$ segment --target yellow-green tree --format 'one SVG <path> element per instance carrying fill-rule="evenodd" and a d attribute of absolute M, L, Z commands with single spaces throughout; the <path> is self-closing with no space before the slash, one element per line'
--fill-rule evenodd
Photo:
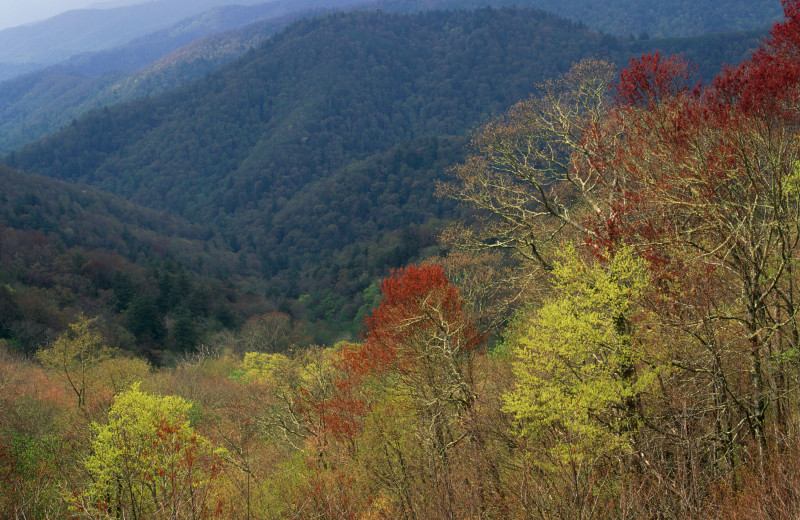
<path fill-rule="evenodd" d="M 643 261 L 628 247 L 604 261 L 582 259 L 573 248 L 567 247 L 553 266 L 553 291 L 545 303 L 532 314 L 519 319 L 513 333 L 515 387 L 505 395 L 505 409 L 516 417 L 527 446 L 524 465 L 532 466 L 531 498 L 537 502 L 535 509 L 541 517 L 602 518 L 616 508 L 624 489 L 624 479 L 632 460 L 628 455 L 635 452 L 641 394 L 651 389 L 658 363 L 648 358 L 647 349 L 637 342 L 631 315 L 639 308 L 634 305 L 647 285 L 647 272 Z"/>
<path fill-rule="evenodd" d="M 555 444 L 554 450 L 575 453 L 576 446 L 592 451 L 624 446 L 628 441 L 627 437 L 634 429 L 634 401 L 636 396 L 652 382 L 652 370 L 642 368 L 643 349 L 633 343 L 629 318 L 632 303 L 647 285 L 646 268 L 630 249 L 621 250 L 606 263 L 582 261 L 574 250 L 568 247 L 560 261 L 554 264 L 554 290 L 550 299 L 530 319 L 522 320 L 518 327 L 515 349 L 516 359 L 514 366 L 517 386 L 505 396 L 507 410 L 516 416 L 524 433 L 535 436 L 543 431 L 555 430 L 560 441 Z"/>
<path fill-rule="evenodd" d="M 86 393 L 93 380 L 93 369 L 103 361 L 111 357 L 111 351 L 105 344 L 104 340 L 96 325 L 96 318 L 88 318 L 81 314 L 74 323 L 69 324 L 67 330 L 60 334 L 50 348 L 37 351 L 36 357 L 44 365 L 54 370 L 64 377 L 77 397 L 78 406 L 82 409 L 86 407 Z"/>
<path fill-rule="evenodd" d="M 236 375 L 240 375 L 249 381 L 274 382 L 280 375 L 285 374 L 291 371 L 291 360 L 285 355 L 276 353 L 252 352 L 247 352 Z"/>
<path fill-rule="evenodd" d="M 209 440 L 195 432 L 189 421 L 192 405 L 180 397 L 151 395 L 141 391 L 137 382 L 129 390 L 118 395 L 108 414 L 108 424 L 93 424 L 97 434 L 92 446 L 92 452 L 84 464 L 92 479 L 87 488 L 72 497 L 74 507 L 79 516 L 87 518 L 111 518 L 150 519 L 154 518 L 191 519 L 219 517 L 225 513 L 222 498 L 216 495 L 214 485 L 221 475 L 225 450 L 214 447 Z"/>

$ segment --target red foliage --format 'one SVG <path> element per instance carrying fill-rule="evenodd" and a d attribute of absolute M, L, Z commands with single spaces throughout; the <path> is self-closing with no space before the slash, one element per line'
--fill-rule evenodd
<path fill-rule="evenodd" d="M 649 107 L 673 96 L 689 92 L 688 80 L 696 67 L 692 67 L 688 61 L 683 56 L 673 55 L 668 58 L 662 58 L 657 51 L 655 54 L 648 54 L 631 58 L 629 66 L 621 72 L 619 84 L 615 85 L 615 102 L 620 105 L 631 105 Z M 692 90 L 695 94 L 699 93 L 699 84 Z"/>
<path fill-rule="evenodd" d="M 730 105 L 734 104 L 745 113 L 756 113 L 779 114 L 783 117 L 798 118 L 797 104 L 800 98 L 800 0 L 783 0 L 785 20 L 774 25 L 770 32 L 770 37 L 764 40 L 759 49 L 755 51 L 750 59 L 735 67 L 729 67 L 714 81 L 715 95 L 720 101 Z"/>
<path fill-rule="evenodd" d="M 601 256 L 623 244 L 636 244 L 660 276 L 669 278 L 682 267 L 671 262 L 667 238 L 694 229 L 726 234 L 725 225 L 746 218 L 736 212 L 747 211 L 763 191 L 780 182 L 783 171 L 768 172 L 761 178 L 751 179 L 753 165 L 762 152 L 750 136 L 753 131 L 778 121 L 795 125 L 800 114 L 800 0 L 783 0 L 786 19 L 774 25 L 771 34 L 749 60 L 734 68 L 728 68 L 716 78 L 712 88 L 688 87 L 690 64 L 681 57 L 662 58 L 658 53 L 632 59 L 629 67 L 622 71 L 615 93 L 616 105 L 602 124 L 590 126 L 583 139 L 595 153 L 588 162 L 600 182 L 613 192 L 607 212 L 594 214 L 586 226 L 594 232 L 585 242 Z M 782 139 L 778 132 L 763 132 L 775 139 Z M 711 230 L 707 224 L 720 221 L 719 229 Z M 791 164 L 791 160 L 781 157 L 781 164 Z"/>
<path fill-rule="evenodd" d="M 404 377 L 415 373 L 422 358 L 431 358 L 431 351 L 434 344 L 438 355 L 444 354 L 455 358 L 472 353 L 485 338 L 470 323 L 457 288 L 451 285 L 440 265 L 411 266 L 395 271 L 380 284 L 384 298 L 372 315 L 367 318 L 363 345 L 346 345 L 332 364 L 340 371 L 340 379 L 334 381 L 328 394 L 319 396 L 302 387 L 297 405 L 299 412 L 309 424 L 313 424 L 339 441 L 353 439 L 361 427 L 363 417 L 368 411 L 369 395 L 363 384 L 368 379 L 379 379 L 392 372 Z"/>
<path fill-rule="evenodd" d="M 334 382 L 332 395 L 317 396 L 304 388 L 299 388 L 299 397 L 296 404 L 299 415 L 303 417 L 314 433 L 318 435 L 328 434 L 337 441 L 342 442 L 354 439 L 361 427 L 363 418 L 367 412 L 367 404 L 363 396 L 359 395 L 353 381 L 345 375 L 345 379 Z"/>
<path fill-rule="evenodd" d="M 389 370 L 405 372 L 413 369 L 424 349 L 435 338 L 441 341 L 453 356 L 471 352 L 479 346 L 484 338 L 472 325 L 464 309 L 458 289 L 451 284 L 440 264 L 418 266 L 412 265 L 396 271 L 382 282 L 381 287 L 384 298 L 377 309 L 366 320 L 367 329 L 362 348 L 349 354 L 349 371 L 360 374 L 378 376 Z"/>
<path fill-rule="evenodd" d="M 0 444 L 0 486 L 10 481 L 13 474 L 17 466 L 17 462 L 11 450 L 2 444 Z"/>

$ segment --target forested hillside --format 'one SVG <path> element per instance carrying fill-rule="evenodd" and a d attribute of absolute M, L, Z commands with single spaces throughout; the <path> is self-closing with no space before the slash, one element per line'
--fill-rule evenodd
<path fill-rule="evenodd" d="M 157 363 L 166 362 L 196 347 L 202 339 L 222 329 L 236 327 L 252 315 L 275 308 L 262 299 L 244 295 L 243 288 L 252 287 L 244 279 L 232 284 L 231 273 L 239 268 L 237 258 L 225 246 L 208 240 L 208 230 L 171 215 L 146 209 L 84 185 L 73 185 L 4 168 L 0 169 L 0 335 L 22 353 L 31 353 L 40 346 L 48 343 L 81 313 L 104 314 L 104 333 L 118 348 L 146 357 Z"/>
<path fill-rule="evenodd" d="M 319 15 L 323 9 L 310 9 L 316 3 L 312 0 L 301 2 L 273 2 L 251 6 L 232 6 L 213 9 L 186 19 L 172 26 L 112 49 L 74 56 L 61 63 L 0 84 L 0 155 L 59 130 L 91 109 L 110 105 L 164 92 L 207 74 L 216 68 L 243 55 L 248 49 L 258 46 L 273 34 L 297 18 Z M 410 13 L 435 9 L 462 9 L 472 7 L 483 7 L 485 3 L 456 0 L 440 0 L 433 2 L 418 0 L 392 1 L 374 1 L 327 7 L 325 9 L 363 9 Z M 725 58 L 743 59 L 721 50 L 728 43 L 739 49 L 742 40 L 751 39 L 754 47 L 761 31 L 745 37 L 740 34 L 721 34 L 711 38 L 728 39 L 725 43 L 705 42 L 709 49 L 703 49 L 696 58 L 710 72 Z M 520 7 L 540 7 L 551 11 L 555 6 L 542 5 L 541 0 L 525 0 L 521 2 L 491 0 L 490 5 L 499 6 L 514 4 Z M 767 22 L 720 25 L 713 30 L 759 27 Z M 646 42 L 639 46 L 645 50 L 660 45 L 671 46 L 668 42 Z M 681 53 L 687 43 L 679 38 L 673 45 Z M 594 29 L 594 18 L 577 18 Z M 239 30 L 218 32 L 262 19 Z M 681 26 L 669 34 L 691 32 L 688 27 Z M 673 19 L 668 11 L 658 15 Z"/>
<path fill-rule="evenodd" d="M 549 5 L 541 0 L 487 0 L 483 2 L 459 0 L 380 0 L 361 2 L 327 2 L 323 10 L 315 0 L 277 1 L 250 6 L 232 6 L 216 8 L 183 20 L 170 27 L 147 35 L 115 48 L 71 57 L 61 63 L 0 84 L 0 155 L 59 130 L 89 110 L 162 92 L 204 75 L 216 68 L 239 57 L 297 18 L 318 15 L 325 9 L 360 9 L 410 13 L 421 11 L 478 8 L 486 5 L 540 8 L 579 20 L 590 27 L 632 38 L 627 32 L 596 23 L 598 19 L 584 8 L 573 11 L 561 11 L 563 4 Z M 684 17 L 673 30 L 654 34 L 676 35 L 757 28 L 766 25 L 772 15 L 766 6 L 749 4 L 726 6 L 726 13 L 733 20 L 710 17 L 719 24 L 694 30 L 691 23 L 704 17 Z M 697 57 L 710 73 L 725 58 L 731 58 L 720 43 L 705 42 L 714 49 L 702 50 Z M 671 6 L 662 2 L 650 22 L 641 21 L 646 32 L 652 23 L 677 20 L 672 10 L 681 11 L 685 6 Z M 716 35 L 738 48 L 742 39 L 751 39 L 754 47 L 757 38 L 755 34 L 744 37 L 739 34 Z M 752 15 L 747 9 L 755 9 L 759 16 L 737 17 L 738 9 Z M 0 64 L 0 78 L 16 76 L 19 65 L 10 66 L 10 76 L 4 76 Z M 647 49 L 670 43 L 646 42 L 639 47 Z M 218 32 L 262 19 L 240 30 Z M 673 45 L 681 52 L 686 43 L 679 40 Z M 625 10 L 642 8 L 638 3 Z M 180 45 L 187 46 L 168 55 Z M 695 4 L 703 10 L 708 6 Z M 576 18 L 575 12 L 585 13 Z"/>
<path fill-rule="evenodd" d="M 637 0 L 610 0 L 603 3 L 601 9 L 596 2 L 586 0 L 538 0 L 530 5 L 575 20 L 581 21 L 593 29 L 617 35 L 648 35 L 652 37 L 693 36 L 717 32 L 726 32 L 767 28 L 782 15 L 780 3 L 772 0 L 734 1 L 721 2 L 710 0 L 689 1 L 679 0 L 668 2 L 644 2 Z"/>
<path fill-rule="evenodd" d="M 150 35 L 147 39 L 108 51 L 78 56 L 59 64 L 0 83 L 0 152 L 5 153 L 61 129 L 90 110 L 163 92 L 205 75 L 218 67 L 239 57 L 297 18 L 310 12 L 299 12 L 248 25 L 245 29 L 223 32 L 197 39 L 197 34 L 206 34 L 213 27 L 220 28 L 219 24 L 212 23 L 207 27 L 192 20 L 187 29 L 183 24 L 161 34 Z M 253 9 L 237 8 L 245 11 L 241 17 L 235 17 L 234 25 L 253 16 Z"/>
<path fill-rule="evenodd" d="M 594 30 L 619 36 L 656 37 L 696 36 L 719 32 L 729 32 L 753 30 L 766 30 L 773 22 L 781 17 L 781 3 L 773 0 L 731 0 L 724 2 L 715 2 L 711 0 L 700 0 L 692 2 L 685 0 L 666 0 L 659 2 L 644 2 L 636 0 L 608 0 L 600 9 L 596 2 L 589 0 L 422 0 L 390 0 L 382 2 L 368 2 L 384 9 L 400 12 L 414 12 L 428 10 L 463 9 L 478 9 L 490 5 L 494 7 L 520 7 L 544 10 L 583 24 Z"/>
<path fill-rule="evenodd" d="M 477 11 L 437 12 L 414 15 L 356 12 L 300 21 L 242 59 L 199 81 L 163 95 L 93 112 L 59 134 L 10 155 L 6 161 L 14 167 L 67 180 L 85 182 L 149 206 L 207 225 L 241 255 L 241 264 L 259 270 L 278 292 L 292 299 L 303 298 L 318 319 L 351 324 L 374 277 L 411 259 L 432 243 L 429 221 L 453 217 L 453 204 L 434 199 L 430 184 L 458 159 L 467 130 L 527 95 L 535 82 L 565 70 L 583 56 L 602 55 L 621 63 L 644 44 L 601 35 L 543 12 L 512 9 L 482 9 Z M 730 63 L 744 55 L 752 40 L 722 39 L 723 48 L 709 48 L 706 40 L 687 40 L 686 47 L 718 52 Z M 708 61 L 702 72 L 708 78 L 719 65 Z"/>

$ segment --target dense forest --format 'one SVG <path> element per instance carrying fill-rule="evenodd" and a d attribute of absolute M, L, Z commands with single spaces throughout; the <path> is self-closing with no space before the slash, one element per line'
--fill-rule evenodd
<path fill-rule="evenodd" d="M 68 184 L 2 168 L 0 175 L 0 333 L 17 352 L 30 355 L 40 346 L 50 342 L 81 312 L 104 315 L 104 334 L 109 341 L 128 353 L 147 357 L 151 362 L 169 364 L 174 357 L 195 349 L 202 339 L 222 330 L 236 328 L 252 315 L 275 310 L 275 305 L 244 291 L 253 286 L 244 279 L 233 285 L 230 274 L 238 268 L 238 258 L 224 245 L 207 240 L 209 231 L 164 213 L 146 209 L 86 186 Z"/>
<path fill-rule="evenodd" d="M 621 69 L 603 58 L 586 57 L 538 84 L 532 93 L 478 126 L 446 177 L 429 179 L 428 188 L 462 209 L 432 243 L 441 253 L 394 270 L 368 292 L 377 303 L 363 316 L 361 338 L 317 348 L 291 314 L 267 309 L 256 311 L 239 328 L 211 327 L 201 345 L 184 349 L 169 367 L 159 367 L 120 348 L 116 317 L 100 308 L 75 308 L 55 338 L 23 357 L 14 338 L 0 339 L 0 514 L 7 518 L 144 519 L 148 518 L 303 519 L 774 519 L 800 516 L 800 322 L 798 315 L 800 220 L 800 0 L 784 0 L 785 17 L 750 56 L 699 85 L 690 62 L 680 55 L 642 54 Z M 41 178 L 3 169 L 4 227 L 0 273 L 39 276 L 32 264 L 48 255 L 59 257 L 66 288 L 40 292 L 42 301 L 76 302 L 94 289 L 125 306 L 130 335 L 183 337 L 184 325 L 220 320 L 201 307 L 219 300 L 222 284 L 201 296 L 203 263 L 220 267 L 231 257 L 202 226 L 80 186 L 49 180 L 58 196 L 45 192 Z M 104 271 L 77 256 L 102 253 L 107 267 L 143 256 L 152 267 L 126 284 L 103 286 Z M 167 311 L 160 330 L 135 325 L 134 300 L 147 294 L 147 276 L 154 285 L 149 309 Z M 22 296 L 39 293 L 0 284 L 0 313 L 22 321 Z M 390 173 L 442 146 L 434 137 L 417 136 L 415 152 L 401 157 Z M 119 233 L 101 233 L 77 239 L 99 221 Z M 305 23 L 338 30 L 339 15 Z M 195 276 L 169 256 L 184 251 Z M 115 132 L 109 131 L 104 150 L 112 156 Z M 173 236 L 172 248 L 157 248 L 161 236 Z M 362 22 L 395 15 L 355 15 Z M 434 117 L 435 129 L 456 123 Z M 201 211 L 187 203 L 184 214 Z M 181 306 L 201 314 L 180 314 Z"/>
<path fill-rule="evenodd" d="M 684 0 L 673 0 L 649 3 L 632 0 L 609 0 L 604 3 L 602 11 L 597 9 L 597 4 L 590 0 L 497 0 L 490 5 L 500 7 L 516 6 L 543 10 L 583 24 L 594 30 L 618 36 L 631 35 L 657 37 L 699 36 L 714 33 L 766 29 L 781 16 L 780 3 L 769 0 L 740 1 L 735 0 L 722 3 L 709 0 L 688 1 Z M 487 6 L 487 1 L 475 0 L 461 0 L 456 3 L 452 0 L 394 0 L 388 9 L 409 12 L 429 9 L 480 8 Z"/>
<path fill-rule="evenodd" d="M 5 153 L 61 129 L 90 110 L 163 92 L 203 76 L 222 65 L 239 57 L 296 18 L 299 14 L 251 24 L 245 29 L 195 39 L 197 22 L 189 26 L 192 30 L 184 30 L 180 27 L 151 36 L 145 41 L 137 42 L 112 50 L 75 57 L 59 64 L 0 83 L 0 152 Z M 203 33 L 211 27 L 200 27 Z M 179 47 L 180 42 L 192 42 Z"/>
<path fill-rule="evenodd" d="M 537 81 L 568 70 L 574 60 L 598 54 L 620 64 L 644 50 L 663 47 L 699 58 L 699 75 L 710 78 L 724 62 L 739 62 L 758 41 L 757 35 L 658 41 L 618 40 L 540 11 L 489 8 L 472 11 L 442 11 L 411 15 L 376 12 L 340 13 L 299 21 L 241 59 L 201 79 L 161 95 L 91 112 L 58 134 L 10 154 L 5 161 L 13 167 L 65 180 L 84 182 L 158 210 L 170 212 L 209 229 L 239 256 L 240 276 L 262 276 L 269 285 L 267 297 L 303 305 L 310 319 L 329 331 L 356 331 L 373 301 L 377 281 L 391 269 L 435 250 L 438 222 L 454 217 L 456 203 L 433 197 L 431 184 L 462 156 L 468 130 L 526 96 Z"/>

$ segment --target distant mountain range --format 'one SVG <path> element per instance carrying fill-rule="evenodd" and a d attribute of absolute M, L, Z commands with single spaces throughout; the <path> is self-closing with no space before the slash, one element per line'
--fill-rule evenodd
<path fill-rule="evenodd" d="M 539 0 L 530 5 L 573 20 L 580 21 L 595 30 L 622 36 L 628 35 L 656 37 L 697 36 L 713 33 L 761 29 L 765 30 L 775 21 L 782 17 L 782 6 L 779 0 L 728 0 L 724 1 L 710 0 L 677 0 L 655 1 L 629 0 L 607 0 L 600 2 L 589 0 Z"/>
<path fill-rule="evenodd" d="M 215 7 L 229 4 L 229 0 L 157 0 L 145 3 L 108 9 L 83 9 L 68 11 L 46 20 L 0 31 L 0 63 L 13 64 L 33 64 L 44 65 L 56 63 L 73 55 L 113 48 L 165 28 Z M 237 5 L 263 4 L 263 0 L 236 0 Z"/>
<path fill-rule="evenodd" d="M 159 95 L 93 111 L 57 134 L 7 156 L 10 166 L 66 180 L 84 182 L 147 206 L 179 216 L 208 229 L 208 235 L 237 253 L 239 273 L 261 276 L 271 285 L 270 294 L 302 303 L 311 319 L 348 327 L 368 302 L 364 295 L 376 277 L 425 253 L 435 242 L 436 221 L 453 217 L 455 206 L 432 197 L 433 182 L 461 157 L 467 131 L 528 95 L 536 81 L 559 74 L 584 56 L 602 56 L 621 64 L 632 55 L 655 48 L 684 52 L 701 63 L 701 73 L 709 78 L 723 62 L 738 62 L 759 39 L 752 34 L 663 41 L 620 39 L 590 31 L 586 27 L 540 11 L 519 9 L 481 9 L 474 11 L 439 11 L 407 16 L 385 12 L 334 14 L 296 22 L 261 46 L 204 77 Z"/>
<path fill-rule="evenodd" d="M 89 110 L 166 91 L 210 72 L 221 65 L 239 57 L 300 16 L 313 14 L 319 11 L 300 11 L 287 15 L 271 17 L 273 10 L 259 6 L 216 9 L 143 39 L 109 50 L 72 57 L 64 62 L 0 83 L 0 153 L 4 153 L 56 131 Z M 267 17 L 261 22 L 249 23 L 253 18 Z M 236 32 L 228 29 L 250 24 Z"/>
<path fill-rule="evenodd" d="M 136 5 L 109 9 L 87 9 L 70 11 L 44 21 L 0 31 L 0 80 L 12 78 L 22 73 L 61 63 L 70 69 L 93 75 L 111 71 L 131 71 L 145 66 L 175 49 L 203 36 L 232 29 L 262 19 L 275 17 L 324 5 L 339 6 L 349 4 L 351 0 L 275 0 L 268 2 L 261 0 L 238 0 L 235 6 L 227 6 L 228 0 L 158 0 Z M 111 51 L 107 53 L 85 55 L 102 51 Z"/>
<path fill-rule="evenodd" d="M 554 2 L 549 0 L 376 0 L 354 4 L 351 0 L 327 0 L 325 9 L 317 8 L 320 0 L 277 0 L 250 6 L 216 7 L 182 20 L 171 26 L 110 49 L 71 56 L 60 63 L 0 84 L 0 155 L 54 132 L 89 110 L 162 92 L 204 75 L 261 44 L 273 34 L 299 17 L 319 15 L 331 9 L 355 8 L 410 13 L 432 9 L 474 8 L 490 1 L 497 6 L 514 3 L 564 13 L 566 4 L 570 5 L 572 19 L 585 19 L 591 27 L 598 19 L 587 11 L 589 4 L 583 1 Z M 734 27 L 756 27 L 775 17 L 775 7 L 759 2 L 734 2 L 726 6 L 726 17 L 682 17 L 686 25 L 675 27 L 673 32 L 697 32 Z M 642 26 L 654 29 L 654 24 L 672 23 L 676 19 L 670 9 L 689 9 L 684 4 L 675 1 L 660 3 L 658 15 L 652 12 Z M 632 20 L 640 10 L 638 4 L 628 5 L 622 0 L 608 2 L 604 12 L 626 10 L 631 16 L 620 16 L 617 20 Z M 36 65 L 14 64 L 7 67 L 9 75 L 16 75 Z M 110 13 L 90 9 L 92 16 L 109 15 L 107 22 L 113 26 L 120 18 Z M 59 22 L 57 18 L 34 26 L 48 33 L 58 33 L 47 24 Z M 171 8 L 183 13 L 174 2 L 157 2 L 159 9 Z M 221 0 L 208 0 L 190 6 L 198 10 Z M 144 12 L 151 3 L 123 8 Z M 698 20 L 713 20 L 716 25 L 696 26 Z M 710 13 L 715 7 L 709 4 L 703 12 Z M 17 39 L 17 45 L 24 45 L 23 37 Z M 624 30 L 619 26 L 610 31 L 617 32 Z M 84 11 L 75 11 L 72 16 L 79 16 Z M 0 79 L 4 67 L 0 62 Z M 0 30 L 0 41 L 5 32 Z"/>
<path fill-rule="evenodd" d="M 181 22 L 185 29 L 196 37 L 204 21 L 192 18 L 211 9 L 227 5 L 231 0 L 156 0 L 144 3 L 113 8 L 72 10 L 43 21 L 0 31 L 0 80 L 11 78 L 15 75 L 60 62 L 75 55 L 104 50 L 127 44 L 139 38 L 163 38 L 155 33 Z M 499 7 L 510 5 L 542 9 L 585 24 L 592 29 L 618 35 L 647 34 L 651 37 L 693 36 L 717 32 L 762 29 L 781 16 L 781 4 L 774 0 L 738 0 L 721 3 L 710 0 L 666 0 L 656 3 L 633 0 L 608 0 L 600 6 L 590 0 L 410 0 L 382 0 L 373 3 L 386 10 L 401 12 L 440 9 L 470 9 L 491 5 Z M 290 1 L 236 0 L 238 6 L 261 4 L 261 11 L 271 11 L 271 17 L 305 9 L 342 7 L 368 3 L 362 0 L 304 0 Z M 264 13 L 253 16 L 265 17 Z"/>

